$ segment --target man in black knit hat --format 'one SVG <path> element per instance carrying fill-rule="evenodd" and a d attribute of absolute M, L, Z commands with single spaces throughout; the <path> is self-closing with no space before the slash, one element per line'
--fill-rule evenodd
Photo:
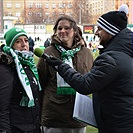
<path fill-rule="evenodd" d="M 133 33 L 127 27 L 127 18 L 128 8 L 125 4 L 120 7 L 118 11 L 112 11 L 102 15 L 97 22 L 98 28 L 95 34 L 99 37 L 100 45 L 104 46 L 100 51 L 100 55 L 96 59 L 91 70 L 87 74 L 83 75 L 77 72 L 68 65 L 64 63 L 58 59 L 54 57 L 52 57 L 46 60 L 47 63 L 57 70 L 59 74 L 63 77 L 65 81 L 69 84 L 77 91 L 82 94 L 87 95 L 93 93 L 93 103 L 94 111 L 99 133 L 133 133 Z"/>

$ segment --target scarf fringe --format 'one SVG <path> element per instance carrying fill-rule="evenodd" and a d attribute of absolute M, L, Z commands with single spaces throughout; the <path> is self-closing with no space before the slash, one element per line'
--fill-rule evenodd
<path fill-rule="evenodd" d="M 72 59 L 74 56 L 74 54 L 78 52 L 79 50 L 80 52 L 81 46 L 78 47 L 74 49 L 70 50 L 65 50 L 63 47 L 56 44 L 57 45 L 55 45 L 57 49 L 61 54 L 61 58 L 63 61 L 64 62 L 68 64 L 73 68 L 73 64 Z M 57 71 L 57 87 L 58 85 L 57 90 L 57 94 L 61 94 L 64 95 L 62 94 L 69 95 L 75 95 L 76 93 L 76 91 L 72 88 L 71 87 L 71 86 L 66 83 L 62 77 L 60 77 L 60 76 Z"/>
<path fill-rule="evenodd" d="M 34 103 L 34 99 L 30 100 L 29 99 L 26 95 L 24 98 L 23 96 L 20 102 L 20 105 L 24 107 L 26 106 L 31 107 L 35 105 Z"/>
<path fill-rule="evenodd" d="M 73 88 L 69 87 L 58 87 L 57 90 L 57 94 L 61 94 L 64 95 L 62 94 L 71 95 L 75 95 L 76 93 L 76 92 Z"/>

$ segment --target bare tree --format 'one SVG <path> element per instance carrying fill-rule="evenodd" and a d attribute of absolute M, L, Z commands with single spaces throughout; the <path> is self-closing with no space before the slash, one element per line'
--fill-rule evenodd
<path fill-rule="evenodd" d="M 77 22 L 77 23 L 82 24 L 90 23 L 89 22 L 89 18 L 90 16 L 88 12 L 88 5 L 86 1 L 87 0 L 74 0 L 73 5 L 73 15 L 75 19 Z"/>
<path fill-rule="evenodd" d="M 54 9 L 51 15 L 51 24 L 54 24 L 56 20 L 59 16 L 59 11 L 56 9 Z"/>
<path fill-rule="evenodd" d="M 44 13 L 44 9 L 43 5 L 38 5 L 35 3 L 31 4 L 33 5 L 26 5 L 24 11 L 25 9 L 24 13 L 25 11 L 25 23 L 31 24 L 42 23 L 43 23 L 46 18 L 45 14 Z"/>
<path fill-rule="evenodd" d="M 63 2 L 62 5 L 62 13 L 67 15 L 68 9 L 68 5 L 67 7 L 68 3 L 67 2 Z"/>
<path fill-rule="evenodd" d="M 57 8 L 53 10 L 51 17 L 52 22 L 54 23 L 57 19 L 58 17 L 64 14 L 67 15 L 71 15 L 68 13 L 72 12 L 69 10 L 72 10 L 68 8 L 68 5 L 71 4 L 67 2 L 63 2 L 63 4 L 62 2 L 57 10 Z"/>

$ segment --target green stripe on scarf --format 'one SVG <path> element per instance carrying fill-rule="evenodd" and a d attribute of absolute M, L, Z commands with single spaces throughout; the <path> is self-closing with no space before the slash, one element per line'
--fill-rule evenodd
<path fill-rule="evenodd" d="M 57 94 L 68 94 L 66 95 L 74 94 L 75 96 L 76 92 L 73 88 L 69 87 L 58 87 L 57 90 Z"/>
<path fill-rule="evenodd" d="M 13 57 L 15 64 L 18 76 L 20 80 L 20 82 L 22 85 L 24 89 L 25 90 L 21 93 L 23 94 L 20 103 L 21 106 L 26 106 L 30 107 L 35 105 L 33 96 L 29 80 L 24 70 L 22 65 L 20 64 L 23 64 L 28 65 L 35 76 L 37 82 L 39 86 L 39 90 L 41 90 L 41 88 L 38 78 L 39 80 L 38 75 L 38 73 L 35 62 L 33 57 L 33 53 L 32 52 L 24 51 L 20 51 L 14 50 L 11 48 L 7 46 L 4 46 L 3 49 L 5 53 L 6 51 L 6 53 L 11 55 Z"/>
<path fill-rule="evenodd" d="M 78 52 L 79 50 L 80 52 L 81 46 L 77 48 L 70 50 L 66 50 L 62 47 L 59 45 L 55 45 L 57 49 L 61 54 L 61 58 L 63 61 L 64 62 L 68 64 L 73 68 L 72 57 L 74 57 L 74 54 Z M 71 86 L 67 84 L 64 80 L 58 73 L 57 71 L 57 94 L 64 94 L 65 95 L 76 94 L 76 92 Z"/>

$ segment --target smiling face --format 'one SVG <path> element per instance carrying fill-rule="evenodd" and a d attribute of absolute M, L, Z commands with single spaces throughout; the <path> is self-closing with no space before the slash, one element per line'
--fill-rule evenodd
<path fill-rule="evenodd" d="M 96 34 L 99 38 L 100 45 L 105 46 L 106 46 L 108 42 L 113 36 L 112 35 L 108 33 L 100 27 L 98 25 L 97 31 L 96 29 L 95 36 Z"/>
<path fill-rule="evenodd" d="M 20 51 L 29 51 L 29 45 L 28 38 L 25 36 L 22 36 L 18 37 L 18 38 L 15 42 L 13 46 L 13 49 Z"/>
<path fill-rule="evenodd" d="M 60 20 L 58 23 L 56 33 L 59 39 L 68 47 L 72 47 L 73 39 L 74 39 L 74 35 L 75 33 L 73 28 L 71 27 L 70 22 L 71 21 L 65 20 Z"/>

